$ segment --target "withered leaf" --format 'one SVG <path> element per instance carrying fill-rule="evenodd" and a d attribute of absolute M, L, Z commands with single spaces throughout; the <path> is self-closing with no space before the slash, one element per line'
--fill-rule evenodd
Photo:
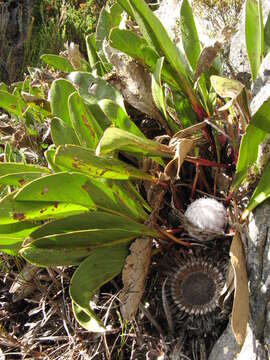
<path fill-rule="evenodd" d="M 131 254 L 127 257 L 122 273 L 122 278 L 124 286 L 120 296 L 121 305 L 120 309 L 124 320 L 130 320 L 135 314 L 137 310 L 144 292 L 144 288 L 145 282 L 149 267 L 151 258 L 152 242 L 152 238 L 137 238 L 133 243 L 130 248 Z"/>
<path fill-rule="evenodd" d="M 183 138 L 185 139 L 179 139 L 175 147 L 175 155 L 173 159 L 168 163 L 164 170 L 164 174 L 172 179 L 179 179 L 180 170 L 183 163 L 187 155 L 192 149 L 194 144 L 193 140 Z"/>
<path fill-rule="evenodd" d="M 215 45 L 208 46 L 204 48 L 203 49 L 200 55 L 198 60 L 194 77 L 194 84 L 199 79 L 202 73 L 210 68 L 212 63 L 216 57 L 221 48 L 222 44 L 218 41 L 217 41 L 213 44 Z"/>
<path fill-rule="evenodd" d="M 240 233 L 236 232 L 231 245 L 230 251 L 231 263 L 233 267 L 234 271 L 234 279 L 235 289 L 233 306 L 232 313 L 232 329 L 236 340 L 239 345 L 243 345 L 245 339 L 248 320 L 249 312 L 249 298 L 248 281 L 246 269 L 246 261 Z"/>

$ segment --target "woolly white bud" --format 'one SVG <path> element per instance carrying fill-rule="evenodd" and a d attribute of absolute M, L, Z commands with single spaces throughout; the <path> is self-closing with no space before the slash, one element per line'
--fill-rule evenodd
<path fill-rule="evenodd" d="M 200 240 L 209 240 L 215 237 L 214 234 L 219 234 L 223 233 L 227 224 L 227 217 L 226 210 L 222 203 L 219 202 L 212 198 L 202 198 L 195 201 L 189 205 L 184 215 L 188 221 L 186 222 L 188 223 L 186 229 L 188 231 L 189 235 Z M 209 231 L 209 236 L 206 235 Z"/>

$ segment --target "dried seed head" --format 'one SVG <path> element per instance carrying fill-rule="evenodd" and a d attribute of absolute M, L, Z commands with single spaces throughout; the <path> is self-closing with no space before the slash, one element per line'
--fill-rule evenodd
<path fill-rule="evenodd" d="M 226 210 L 222 203 L 219 202 L 212 198 L 202 198 L 195 201 L 189 205 L 184 215 L 184 224 L 189 235 L 201 241 L 205 241 L 210 240 L 224 233 L 225 228 L 227 224 L 227 217 Z"/>

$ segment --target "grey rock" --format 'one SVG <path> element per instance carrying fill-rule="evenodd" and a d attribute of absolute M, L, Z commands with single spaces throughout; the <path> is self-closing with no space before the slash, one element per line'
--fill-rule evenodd
<path fill-rule="evenodd" d="M 231 327 L 231 323 L 230 321 L 226 329 L 218 340 L 215 344 L 212 350 L 208 359 L 209 360 L 233 360 L 240 351 L 240 347 L 235 340 Z"/>

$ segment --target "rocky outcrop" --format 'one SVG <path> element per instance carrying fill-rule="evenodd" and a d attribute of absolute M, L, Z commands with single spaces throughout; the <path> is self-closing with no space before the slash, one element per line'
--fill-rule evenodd
<path fill-rule="evenodd" d="M 9 83 L 16 81 L 21 74 L 24 64 L 24 52 L 26 47 L 27 39 L 30 38 L 31 30 L 33 24 L 32 13 L 32 8 L 35 0 L 6 0 L 0 3 L 0 76 L 0 80 Z"/>

